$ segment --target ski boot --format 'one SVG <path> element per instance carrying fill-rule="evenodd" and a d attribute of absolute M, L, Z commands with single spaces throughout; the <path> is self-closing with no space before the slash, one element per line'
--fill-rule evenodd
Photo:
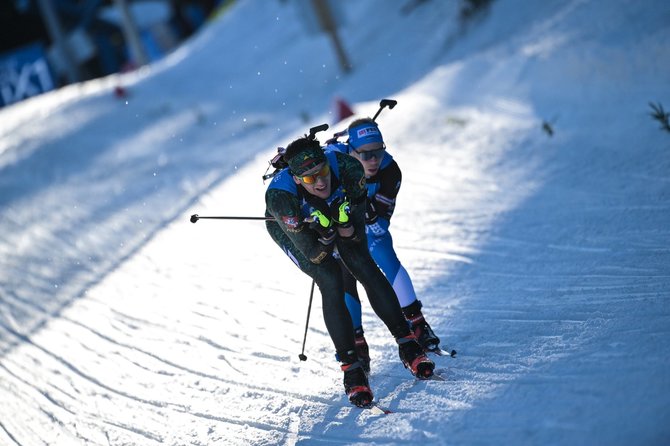
<path fill-rule="evenodd" d="M 411 334 L 405 337 L 399 338 L 396 340 L 399 346 L 399 356 L 405 367 L 409 369 L 414 376 L 420 379 L 427 379 L 432 377 L 434 373 L 435 363 L 427 357 L 423 349 L 413 334 Z"/>
<path fill-rule="evenodd" d="M 366 373 L 370 373 L 370 361 L 369 350 L 368 345 L 364 336 L 364 332 L 362 328 L 355 329 L 355 347 L 356 353 Z"/>
<path fill-rule="evenodd" d="M 370 388 L 367 375 L 363 368 L 361 361 L 357 360 L 352 362 L 342 364 L 341 368 L 344 373 L 344 380 L 343 380 L 345 391 L 351 403 L 359 407 L 364 407 L 370 405 L 373 400 L 373 395 Z M 352 350 L 347 358 L 352 360 L 355 354 Z"/>
<path fill-rule="evenodd" d="M 427 351 L 434 351 L 439 349 L 440 340 L 426 321 L 421 311 L 422 305 L 420 301 L 416 300 L 415 302 L 407 306 L 402 309 L 405 316 L 411 326 L 411 331 L 413 332 L 422 348 Z"/>

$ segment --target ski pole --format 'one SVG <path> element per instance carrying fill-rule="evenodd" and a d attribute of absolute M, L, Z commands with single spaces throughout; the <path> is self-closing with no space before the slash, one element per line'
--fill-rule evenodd
<path fill-rule="evenodd" d="M 312 282 L 310 296 L 309 300 L 307 316 L 306 321 L 304 337 L 302 347 L 302 351 L 299 355 L 300 361 L 306 361 L 308 357 L 304 354 L 306 339 L 309 323 L 310 316 L 313 297 L 314 293 L 315 281 L 313 280 Z"/>
<path fill-rule="evenodd" d="M 196 223 L 200 219 L 211 219 L 234 220 L 256 220 L 273 221 L 276 219 L 270 216 L 268 217 L 259 217 L 237 216 L 200 216 L 197 214 L 193 214 L 190 218 L 191 223 Z"/>
<path fill-rule="evenodd" d="M 196 223 L 200 219 L 213 219 L 236 220 L 256 220 L 275 221 L 275 217 L 257 217 L 235 216 L 200 216 L 197 214 L 193 214 L 190 218 L 191 223 Z M 308 306 L 308 310 L 306 319 L 305 330 L 302 347 L 302 350 L 298 358 L 302 361 L 306 361 L 307 357 L 304 353 L 306 343 L 306 339 L 309 323 L 314 292 L 315 282 L 314 279 L 312 282 Z"/>

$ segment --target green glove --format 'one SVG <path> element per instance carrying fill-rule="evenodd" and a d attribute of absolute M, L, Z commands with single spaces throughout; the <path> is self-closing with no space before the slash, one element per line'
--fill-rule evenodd
<path fill-rule="evenodd" d="M 351 207 L 349 202 L 346 198 L 344 199 L 337 199 L 331 203 L 330 207 L 331 215 L 332 220 L 341 228 L 349 228 L 352 224 L 350 217 Z"/>
<path fill-rule="evenodd" d="M 317 232 L 319 235 L 318 241 L 325 245 L 331 244 L 334 240 L 337 233 L 329 217 L 318 210 L 316 210 L 311 213 L 311 217 L 309 220 L 309 228 Z"/>

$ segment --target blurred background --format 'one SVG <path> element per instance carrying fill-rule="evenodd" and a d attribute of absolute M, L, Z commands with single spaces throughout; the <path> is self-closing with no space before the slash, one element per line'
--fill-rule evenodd
<path fill-rule="evenodd" d="M 236 0 L 0 0 L 0 108 L 66 85 L 118 73 L 127 72 L 160 59 L 171 52 L 209 21 L 220 15 L 233 4 Z M 334 56 L 344 74 L 352 70 L 351 63 L 338 34 L 338 28 L 347 23 L 342 4 L 334 0 L 274 0 L 295 6 L 300 27 L 311 35 L 326 34 L 331 42 Z M 461 26 L 478 13 L 486 10 L 492 0 L 460 0 L 454 3 L 459 10 Z M 396 5 L 402 15 L 407 15 L 430 0 L 404 0 Z"/>
<path fill-rule="evenodd" d="M 130 70 L 159 59 L 171 51 L 188 38 L 208 20 L 231 4 L 232 0 L 1 0 L 0 5 L 0 107 L 5 106 L 53 89 L 72 83 Z"/>

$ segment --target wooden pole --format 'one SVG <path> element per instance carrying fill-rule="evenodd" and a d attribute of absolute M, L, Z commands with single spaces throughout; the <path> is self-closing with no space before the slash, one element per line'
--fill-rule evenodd
<path fill-rule="evenodd" d="M 122 29 L 126 43 L 130 47 L 133 60 L 139 67 L 148 63 L 148 58 L 141 43 L 140 36 L 126 0 L 114 0 L 114 3 L 120 12 L 122 20 Z"/>
<path fill-rule="evenodd" d="M 339 63 L 344 72 L 347 73 L 351 71 L 352 67 L 350 63 L 341 41 L 337 32 L 337 27 L 327 0 L 312 0 L 312 4 L 320 24 L 322 28 L 330 37 L 335 49 Z"/>
<path fill-rule="evenodd" d="M 52 41 L 57 52 L 62 56 L 63 68 L 66 77 L 69 83 L 74 83 L 80 81 L 81 77 L 76 60 L 67 41 L 67 36 L 61 24 L 53 4 L 53 0 L 38 0 L 39 8 L 49 34 Z"/>

